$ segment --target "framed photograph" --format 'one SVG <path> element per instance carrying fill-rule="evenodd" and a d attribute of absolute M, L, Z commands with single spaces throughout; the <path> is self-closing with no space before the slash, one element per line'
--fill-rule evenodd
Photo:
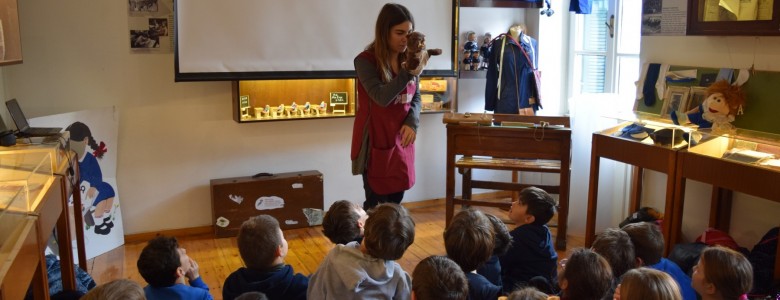
<path fill-rule="evenodd" d="M 690 99 L 684 111 L 687 112 L 697 107 L 703 103 L 706 98 L 706 93 L 707 87 L 691 86 L 690 89 Z"/>
<path fill-rule="evenodd" d="M 22 63 L 22 59 L 21 42 L 19 25 L 17 0 L 0 0 L 0 66 Z"/>
<path fill-rule="evenodd" d="M 661 111 L 661 117 L 668 119 L 670 118 L 670 113 L 673 111 L 688 111 L 684 109 L 688 106 L 687 105 L 690 91 L 690 87 L 670 86 L 666 89 L 666 94 L 664 97 L 664 102 Z"/>

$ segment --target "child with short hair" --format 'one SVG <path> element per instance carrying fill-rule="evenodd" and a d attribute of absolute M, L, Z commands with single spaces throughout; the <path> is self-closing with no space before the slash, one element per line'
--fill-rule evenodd
<path fill-rule="evenodd" d="M 562 295 L 561 300 L 598 300 L 603 298 L 609 291 L 611 286 L 613 275 L 609 264 L 606 259 L 597 253 L 587 248 L 580 248 L 573 250 L 568 259 L 563 259 L 559 264 L 561 269 L 559 273 L 559 283 Z"/>
<path fill-rule="evenodd" d="M 692 285 L 695 291 L 701 296 L 702 300 L 720 299 L 727 300 L 747 299 L 746 294 L 752 288 L 753 280 L 753 270 L 751 264 L 741 253 L 725 247 L 716 246 L 704 249 L 700 256 L 698 264 L 694 266 L 692 278 Z"/>
<path fill-rule="evenodd" d="M 627 233 L 619 229 L 613 228 L 608 228 L 597 236 L 592 244 L 591 249 L 606 259 L 611 267 L 613 278 L 611 288 L 608 294 L 604 296 L 603 300 L 611 300 L 620 281 L 621 276 L 627 271 L 636 267 L 635 253 L 633 245 L 630 238 Z"/>
<path fill-rule="evenodd" d="M 398 204 L 390 203 L 385 203 L 375 207 L 370 213 L 365 226 L 364 237 L 362 243 L 352 242 L 345 245 L 336 245 L 326 256 L 316 272 L 311 275 L 307 294 L 308 300 L 327 299 L 375 299 L 380 298 L 409 299 L 411 292 L 411 279 L 408 275 L 395 260 L 400 259 L 408 247 L 414 242 L 415 232 L 415 224 L 406 209 Z"/>
<path fill-rule="evenodd" d="M 489 259 L 493 251 L 495 241 L 492 225 L 481 211 L 473 209 L 466 209 L 455 215 L 444 233 L 444 242 L 447 256 L 457 263 L 466 275 L 468 282 L 469 299 L 496 299 L 501 293 L 501 287 L 493 284 L 483 276 L 474 272 L 477 268 Z"/>
<path fill-rule="evenodd" d="M 697 296 L 691 285 L 691 279 L 673 262 L 663 257 L 664 245 L 664 240 L 659 226 L 654 223 L 648 222 L 641 222 L 637 223 L 631 223 L 623 226 L 622 230 L 628 234 L 634 246 L 636 261 L 637 266 L 644 266 L 664 272 L 668 274 L 676 281 L 680 288 L 680 291 L 684 300 L 697 300 Z"/>
<path fill-rule="evenodd" d="M 632 269 L 625 273 L 618 288 L 615 293 L 614 300 L 626 299 L 627 300 L 683 300 L 678 284 L 669 274 L 658 270 L 644 267 Z"/>
<path fill-rule="evenodd" d="M 145 300 L 147 299 L 145 295 L 144 290 L 138 283 L 128 279 L 118 279 L 107 283 L 97 286 L 78 299 L 83 300 L 100 300 L 109 299 L 138 300 Z"/>
<path fill-rule="evenodd" d="M 513 202 L 508 215 L 518 226 L 510 232 L 513 240 L 512 245 L 508 252 L 499 258 L 501 264 L 503 289 L 506 294 L 519 287 L 526 287 L 533 278 L 541 279 L 547 283 L 533 285 L 543 292 L 551 294 L 557 285 L 557 275 L 556 264 L 558 256 L 554 248 L 550 231 L 546 225 L 556 212 L 556 201 L 545 191 L 536 187 L 529 187 L 522 190 L 518 201 Z"/>
<path fill-rule="evenodd" d="M 412 277 L 412 293 L 411 298 L 414 300 L 466 300 L 468 297 L 468 281 L 465 274 L 455 262 L 445 256 L 429 256 L 418 263 L 413 272 Z"/>
<path fill-rule="evenodd" d="M 231 300 L 245 293 L 254 291 L 264 293 L 269 299 L 306 299 L 306 292 L 309 279 L 300 273 L 296 274 L 291 266 L 283 262 L 288 252 L 288 244 L 278 222 L 272 215 L 258 215 L 243 222 L 237 237 L 237 241 L 239 253 L 246 267 L 242 267 L 230 274 L 225 280 L 222 293 L 224 300 Z"/>
<path fill-rule="evenodd" d="M 175 237 L 159 236 L 149 241 L 142 251 L 137 262 L 137 267 L 140 274 L 149 285 L 143 289 L 148 300 L 162 299 L 213 299 L 209 292 L 209 288 L 200 277 L 198 264 L 186 254 L 186 250 L 180 247 Z M 189 285 L 185 284 L 185 277 L 188 281 Z"/>
<path fill-rule="evenodd" d="M 508 296 L 507 300 L 548 300 L 548 295 L 544 293 L 533 287 L 528 287 L 520 289 L 514 291 Z"/>
<path fill-rule="evenodd" d="M 361 242 L 364 232 L 365 223 L 368 216 L 362 207 L 346 200 L 339 200 L 332 204 L 330 208 L 323 217 L 322 227 L 323 227 L 322 233 L 334 244 L 346 244 L 353 241 Z"/>
<path fill-rule="evenodd" d="M 493 228 L 495 240 L 492 256 L 488 260 L 488 261 L 477 269 L 477 273 L 483 276 L 496 286 L 503 286 L 501 278 L 501 267 L 499 257 L 507 253 L 512 245 L 512 238 L 507 227 L 504 222 L 494 215 L 490 214 L 485 214 Z"/>

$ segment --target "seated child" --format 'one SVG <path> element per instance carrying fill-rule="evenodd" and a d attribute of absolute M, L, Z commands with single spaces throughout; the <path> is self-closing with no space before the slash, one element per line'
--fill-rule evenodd
<path fill-rule="evenodd" d="M 503 291 L 510 294 L 515 288 L 527 286 L 532 278 L 538 277 L 548 282 L 541 285 L 534 284 L 540 291 L 551 294 L 557 285 L 557 278 L 556 263 L 558 256 L 554 248 L 550 231 L 546 224 L 553 217 L 557 205 L 554 199 L 544 190 L 534 187 L 529 187 L 522 190 L 518 201 L 513 202 L 508 215 L 518 226 L 510 232 L 513 240 L 510 250 L 504 255 L 499 257 L 502 273 Z"/>
<path fill-rule="evenodd" d="M 603 299 L 606 300 L 611 300 L 622 275 L 629 270 L 636 267 L 636 263 L 634 247 L 628 234 L 620 229 L 613 228 L 609 228 L 596 236 L 592 244 L 591 249 L 606 259 L 611 267 L 613 279 L 610 291 Z"/>
<path fill-rule="evenodd" d="M 413 272 L 412 277 L 412 300 L 466 300 L 468 297 L 468 282 L 466 276 L 458 265 L 450 259 L 444 256 L 429 256 L 418 263 Z"/>
<path fill-rule="evenodd" d="M 731 249 L 719 246 L 705 248 L 700 256 L 698 264 L 694 267 L 694 271 L 692 277 L 692 285 L 695 291 L 700 295 L 702 300 L 721 299 L 728 300 L 747 299 L 745 294 L 752 288 L 753 280 L 753 272 L 752 267 L 748 260 L 740 253 Z"/>
<path fill-rule="evenodd" d="M 548 300 L 548 295 L 532 287 L 527 287 L 520 289 L 516 290 L 509 295 L 507 299 L 510 300 Z"/>
<path fill-rule="evenodd" d="M 346 244 L 353 241 L 360 242 L 363 236 L 365 223 L 368 216 L 361 206 L 345 200 L 339 200 L 332 204 L 330 208 L 326 213 L 323 218 L 322 226 L 324 235 L 334 244 Z"/>
<path fill-rule="evenodd" d="M 481 211 L 473 209 L 466 209 L 455 215 L 444 233 L 444 242 L 447 256 L 460 266 L 468 280 L 468 287 L 469 299 L 496 299 L 501 293 L 501 287 L 493 284 L 483 276 L 474 272 L 478 267 L 486 262 L 492 254 L 495 240 L 492 225 Z"/>
<path fill-rule="evenodd" d="M 235 300 L 268 300 L 268 299 L 265 294 L 264 294 L 260 292 L 246 292 L 235 298 Z"/>
<path fill-rule="evenodd" d="M 415 232 L 415 224 L 407 210 L 398 204 L 390 203 L 385 203 L 377 206 L 371 211 L 365 225 L 364 237 L 362 243 L 352 242 L 345 245 L 336 245 L 326 256 L 316 272 L 311 275 L 307 294 L 308 300 L 327 299 L 409 299 L 411 292 L 411 280 L 409 276 L 395 260 L 400 259 L 408 247 L 414 242 Z"/>
<path fill-rule="evenodd" d="M 159 236 L 149 241 L 142 251 L 137 262 L 137 267 L 140 274 L 149 285 L 143 289 L 148 300 L 163 299 L 213 299 L 209 292 L 209 288 L 202 280 L 199 274 L 199 265 L 187 255 L 185 249 L 179 247 L 177 240 L 173 237 Z M 187 278 L 189 285 L 185 284 L 185 278 Z"/>
<path fill-rule="evenodd" d="M 613 278 L 611 269 L 607 260 L 597 253 L 589 249 L 584 248 L 574 249 L 568 259 L 564 259 L 559 263 L 560 267 L 558 282 L 560 286 L 562 295 L 560 299 L 567 300 L 597 300 L 601 299 L 609 292 Z"/>
<path fill-rule="evenodd" d="M 144 289 L 137 283 L 128 279 L 118 279 L 95 287 L 79 299 L 82 300 L 97 300 L 112 299 L 135 300 L 143 300 L 147 299 L 144 293 Z"/>
<path fill-rule="evenodd" d="M 485 214 L 488 219 L 491 223 L 493 227 L 495 239 L 494 243 L 494 247 L 492 255 L 486 263 L 477 269 L 477 273 L 483 276 L 496 286 L 502 286 L 501 273 L 501 266 L 499 261 L 499 257 L 507 253 L 512 243 L 512 238 L 506 225 L 497 217 L 491 214 Z"/>
<path fill-rule="evenodd" d="M 246 292 L 261 292 L 271 299 L 306 299 L 306 290 L 309 282 L 308 278 L 300 274 L 296 274 L 291 266 L 284 263 L 284 259 L 288 253 L 288 244 L 281 230 L 278 221 L 271 215 L 259 215 L 249 219 L 242 224 L 237 237 L 238 250 L 246 267 L 240 268 L 229 275 L 225 280 L 222 293 L 225 300 L 231 300 Z"/>
<path fill-rule="evenodd" d="M 624 299 L 629 300 L 682 300 L 679 287 L 676 281 L 667 273 L 657 270 L 644 267 L 632 269 L 625 273 L 618 288 L 615 292 L 614 300 Z"/>
<path fill-rule="evenodd" d="M 624 225 L 622 229 L 628 234 L 634 246 L 636 261 L 636 266 L 644 266 L 661 271 L 671 275 L 680 287 L 680 291 L 684 300 L 696 300 L 697 296 L 691 285 L 691 279 L 673 262 L 663 257 L 664 241 L 661 231 L 658 225 L 650 222 L 641 222 Z"/>

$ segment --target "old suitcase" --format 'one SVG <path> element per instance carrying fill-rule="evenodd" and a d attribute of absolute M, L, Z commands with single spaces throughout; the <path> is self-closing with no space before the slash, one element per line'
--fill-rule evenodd
<path fill-rule="evenodd" d="M 322 212 L 324 200 L 323 191 L 323 175 L 318 171 L 312 170 L 308 171 L 272 174 L 260 173 L 254 176 L 218 179 L 210 180 L 212 203 L 212 218 L 216 237 L 227 237 L 236 236 L 242 223 L 250 217 L 262 214 L 273 215 L 279 222 L 282 230 L 318 225 L 322 223 Z"/>

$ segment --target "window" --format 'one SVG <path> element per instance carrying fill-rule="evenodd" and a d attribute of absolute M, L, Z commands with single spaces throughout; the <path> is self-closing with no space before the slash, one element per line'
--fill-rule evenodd
<path fill-rule="evenodd" d="M 593 0 L 592 14 L 574 16 L 572 32 L 573 57 L 571 66 L 572 82 L 571 96 L 592 93 L 616 93 L 629 96 L 635 94 L 635 82 L 638 78 L 639 68 L 641 1 Z"/>

